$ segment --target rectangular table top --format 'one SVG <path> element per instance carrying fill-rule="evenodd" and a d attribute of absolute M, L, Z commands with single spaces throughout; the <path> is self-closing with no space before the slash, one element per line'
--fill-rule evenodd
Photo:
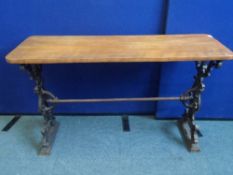
<path fill-rule="evenodd" d="M 23 41 L 19 46 L 6 56 L 6 60 L 10 63 L 15 64 L 44 64 L 67 63 L 100 63 L 123 62 L 158 62 L 181 61 L 189 61 L 226 60 L 233 59 L 233 53 L 210 35 L 202 34 L 187 34 L 183 35 L 139 35 L 117 36 L 32 36 Z"/>

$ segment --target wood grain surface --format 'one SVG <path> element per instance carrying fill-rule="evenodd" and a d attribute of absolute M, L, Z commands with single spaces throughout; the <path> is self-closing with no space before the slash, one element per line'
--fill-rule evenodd
<path fill-rule="evenodd" d="M 158 62 L 181 61 L 189 61 L 220 60 L 226 60 L 233 59 L 233 53 L 210 35 L 202 34 L 189 34 L 185 35 L 134 35 L 122 36 L 32 36 L 28 38 L 9 54 L 6 57 L 7 62 L 14 64 L 45 64 L 68 63 L 101 63 L 124 62 Z"/>

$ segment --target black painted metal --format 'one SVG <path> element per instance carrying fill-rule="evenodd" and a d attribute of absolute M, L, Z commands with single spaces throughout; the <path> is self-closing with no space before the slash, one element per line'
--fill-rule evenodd
<path fill-rule="evenodd" d="M 1 130 L 5 132 L 10 130 L 17 122 L 21 117 L 21 115 L 16 115 L 3 129 Z"/>
<path fill-rule="evenodd" d="M 179 97 L 159 97 L 137 98 L 128 98 L 106 99 L 59 99 L 50 92 L 44 89 L 41 75 L 42 69 L 42 65 L 22 65 L 23 68 L 28 71 L 31 77 L 35 82 L 35 92 L 38 96 L 39 100 L 39 110 L 44 117 L 45 121 L 45 125 L 42 131 L 42 140 L 40 154 L 45 155 L 50 154 L 51 150 L 59 125 L 55 118 L 53 114 L 54 105 L 57 103 L 97 102 L 102 102 L 125 101 L 150 101 L 173 100 L 180 100 L 186 108 L 184 115 L 183 113 L 183 118 L 178 121 L 178 126 L 185 142 L 187 146 L 190 151 L 199 151 L 200 149 L 198 143 L 198 136 L 202 135 L 199 129 L 195 123 L 195 113 L 199 110 L 201 103 L 201 94 L 205 87 L 203 81 L 208 75 L 209 77 L 213 68 L 217 68 L 221 66 L 222 61 L 200 61 L 196 63 L 197 74 L 194 77 L 194 82 L 191 89 L 187 91 Z M 127 117 L 123 117 L 122 119 L 124 130 L 129 130 L 129 122 Z"/>
<path fill-rule="evenodd" d="M 41 74 L 42 72 L 42 65 L 22 65 L 22 68 L 26 70 L 30 74 L 31 78 L 35 81 L 35 87 L 34 91 L 38 96 L 39 100 L 38 101 L 38 106 L 40 113 L 44 116 L 45 122 L 44 128 L 43 128 L 41 132 L 42 134 L 42 139 L 41 146 L 39 154 L 46 155 L 50 153 L 52 145 L 54 141 L 55 137 L 58 127 L 59 126 L 54 117 L 53 112 L 54 106 L 48 103 L 47 102 L 48 99 L 54 99 L 56 98 L 53 94 L 48 91 L 44 90 L 43 85 Z"/>
<path fill-rule="evenodd" d="M 200 62 L 196 62 L 196 65 L 197 73 L 194 77 L 194 82 L 192 88 L 185 93 L 184 92 L 184 96 L 190 96 L 191 98 L 192 99 L 186 101 L 182 101 L 186 109 L 184 115 L 183 113 L 183 118 L 178 121 L 178 125 L 184 140 L 187 146 L 190 151 L 200 151 L 200 149 L 198 143 L 198 135 L 200 135 L 200 132 L 198 127 L 195 123 L 195 115 L 198 110 L 199 110 L 201 103 L 201 94 L 204 90 L 205 89 L 204 80 L 207 76 L 210 76 L 212 70 L 221 66 L 222 65 L 222 61 L 204 61 Z"/>
<path fill-rule="evenodd" d="M 122 127 L 124 132 L 129 132 L 130 130 L 130 126 L 129 119 L 128 115 L 124 115 L 123 117 L 122 115 Z"/>

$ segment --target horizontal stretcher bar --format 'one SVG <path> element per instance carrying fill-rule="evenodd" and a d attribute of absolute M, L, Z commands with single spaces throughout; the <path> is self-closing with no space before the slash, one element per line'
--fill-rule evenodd
<path fill-rule="evenodd" d="M 47 102 L 52 103 L 90 103 L 107 102 L 128 102 L 132 101 L 136 102 L 151 101 L 171 101 L 180 100 L 182 101 L 191 99 L 191 97 L 187 96 L 182 96 L 178 97 L 153 97 L 135 98 L 111 98 L 93 99 L 48 99 Z"/>

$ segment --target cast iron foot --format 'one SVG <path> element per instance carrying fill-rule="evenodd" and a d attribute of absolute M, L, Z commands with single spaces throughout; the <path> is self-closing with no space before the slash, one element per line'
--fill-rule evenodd
<path fill-rule="evenodd" d="M 45 127 L 45 131 L 42 132 L 42 137 L 43 135 L 42 141 L 39 152 L 38 154 L 43 156 L 50 155 L 53 144 L 55 140 L 56 134 L 58 130 L 59 126 L 59 123 L 57 121 L 53 121 L 53 125 L 46 128 Z"/>
<path fill-rule="evenodd" d="M 191 129 L 187 121 L 184 121 L 184 119 L 181 119 L 177 121 L 177 124 L 183 140 L 187 148 L 190 152 L 199 152 L 200 150 L 200 148 L 197 140 L 198 136 L 198 133 L 195 133 L 194 135 L 195 141 L 196 139 L 195 143 L 192 141 L 191 136 Z"/>

